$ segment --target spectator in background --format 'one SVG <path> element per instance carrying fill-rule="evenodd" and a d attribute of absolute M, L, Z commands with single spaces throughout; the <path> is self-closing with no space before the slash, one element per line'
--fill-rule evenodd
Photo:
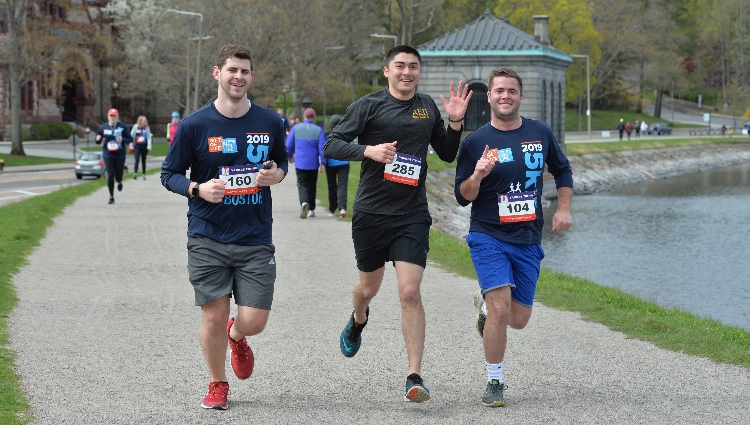
<path fill-rule="evenodd" d="M 644 119 L 641 123 L 641 132 L 643 136 L 649 135 L 648 134 L 648 126 Z"/>
<path fill-rule="evenodd" d="M 340 218 L 345 218 L 347 213 L 346 209 L 347 203 L 348 179 L 350 166 L 348 161 L 326 158 L 326 172 L 328 187 L 329 208 L 327 212 L 328 216 L 335 216 L 337 209 Z M 331 130 L 341 121 L 340 115 L 333 115 L 330 122 Z M 330 132 L 325 135 L 326 139 Z"/>
<path fill-rule="evenodd" d="M 619 134 L 619 140 L 622 141 L 625 128 L 624 120 L 621 118 L 619 123 L 617 127 Z"/>
<path fill-rule="evenodd" d="M 292 128 L 286 140 L 286 146 L 290 161 L 294 164 L 296 172 L 299 197 L 301 208 L 300 218 L 314 217 L 316 205 L 316 189 L 318 174 L 325 171 L 326 160 L 323 156 L 323 148 L 325 144 L 325 136 L 322 128 L 313 123 L 317 113 L 311 108 L 307 108 L 303 114 L 305 121 Z"/>
<path fill-rule="evenodd" d="M 284 110 L 281 108 L 277 108 L 277 112 L 282 119 L 283 125 L 285 132 L 286 135 L 288 135 L 290 130 L 289 120 L 284 116 Z"/>
<path fill-rule="evenodd" d="M 625 127 L 625 130 L 627 134 L 627 140 L 629 141 L 631 137 L 631 134 L 633 130 L 633 125 L 628 121 Z"/>
<path fill-rule="evenodd" d="M 149 128 L 147 118 L 142 115 L 137 118 L 136 123 L 131 130 L 131 134 L 133 137 L 133 151 L 135 159 L 133 178 L 137 180 L 139 160 L 140 158 L 142 165 L 142 176 L 143 180 L 146 180 L 146 159 L 148 151 L 150 151 L 152 147 L 152 135 Z"/>
<path fill-rule="evenodd" d="M 167 130 L 166 137 L 168 141 L 169 146 L 171 146 L 174 140 L 174 135 L 176 134 L 180 121 L 180 114 L 176 111 L 172 113 L 171 122 L 167 124 Z"/>
<path fill-rule="evenodd" d="M 636 120 L 635 123 L 634 127 L 635 133 L 635 137 L 638 138 L 640 137 L 640 131 L 641 131 L 640 127 L 639 120 Z"/>

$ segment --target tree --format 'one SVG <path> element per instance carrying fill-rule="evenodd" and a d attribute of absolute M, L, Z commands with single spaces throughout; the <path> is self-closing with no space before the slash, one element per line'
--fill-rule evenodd
<path fill-rule="evenodd" d="M 59 65 L 61 52 L 83 41 L 86 37 L 85 31 L 60 19 L 59 8 L 63 10 L 70 6 L 70 2 L 61 0 L 50 6 L 47 2 L 30 0 L 0 0 L 0 12 L 6 17 L 8 40 L 7 50 L 3 50 L 3 59 L 8 62 L 9 72 L 11 122 L 11 155 L 25 155 L 22 139 L 21 90 L 24 85 L 30 82 L 35 73 L 55 62 Z"/>

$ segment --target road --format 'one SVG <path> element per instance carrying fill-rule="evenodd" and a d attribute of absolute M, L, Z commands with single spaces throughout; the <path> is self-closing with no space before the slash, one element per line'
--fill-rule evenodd
<path fill-rule="evenodd" d="M 24 142 L 24 151 L 30 156 L 65 159 L 69 159 L 69 162 L 21 167 L 8 167 L 0 176 L 0 207 L 12 202 L 18 202 L 34 196 L 46 194 L 61 188 L 90 181 L 92 177 L 85 177 L 81 180 L 76 179 L 73 167 L 74 149 L 66 140 L 55 140 L 40 142 Z M 147 157 L 147 169 L 159 168 L 164 157 Z M 10 142 L 0 142 L 0 154 L 8 154 L 10 150 Z M 128 169 L 132 171 L 133 167 L 133 156 L 128 156 L 127 163 Z M 85 147 L 85 142 L 78 147 Z M 91 145 L 95 146 L 92 140 Z"/>

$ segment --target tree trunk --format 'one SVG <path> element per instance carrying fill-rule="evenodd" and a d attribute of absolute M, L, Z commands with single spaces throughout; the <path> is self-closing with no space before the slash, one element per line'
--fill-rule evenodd
<path fill-rule="evenodd" d="M 640 64 L 640 68 L 637 99 L 636 112 L 639 113 L 643 113 L 643 91 L 644 69 L 644 65 L 642 61 Z"/>
<path fill-rule="evenodd" d="M 9 62 L 10 84 L 10 98 L 11 120 L 11 155 L 16 155 L 25 156 L 22 140 L 21 111 L 21 86 L 19 72 L 20 60 L 16 54 L 11 53 Z M 8 32 L 9 36 L 10 52 L 18 52 L 18 40 L 15 28 L 9 28 Z"/>
<path fill-rule="evenodd" d="M 656 92 L 656 96 L 654 108 L 654 112 L 653 117 L 656 118 L 661 118 L 662 101 L 663 95 L 663 91 L 660 87 Z"/>

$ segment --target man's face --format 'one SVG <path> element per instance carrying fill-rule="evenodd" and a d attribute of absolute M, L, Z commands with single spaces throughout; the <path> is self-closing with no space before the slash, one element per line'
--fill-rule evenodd
<path fill-rule="evenodd" d="M 254 78 L 254 75 L 250 68 L 251 64 L 250 60 L 231 57 L 226 60 L 223 67 L 220 69 L 214 65 L 213 73 L 214 78 L 219 82 L 220 89 L 219 96 L 223 94 L 228 97 L 237 100 L 244 98 Z"/>
<path fill-rule="evenodd" d="M 112 126 L 117 124 L 119 117 L 116 115 L 109 115 L 108 118 L 108 123 Z"/>
<path fill-rule="evenodd" d="M 384 69 L 384 75 L 388 80 L 390 93 L 395 97 L 403 100 L 407 100 L 412 97 L 416 89 L 417 84 L 421 76 L 421 66 L 417 56 L 409 53 L 398 53 Z"/>
<path fill-rule="evenodd" d="M 488 92 L 488 100 L 494 117 L 503 121 L 509 121 L 518 117 L 520 107 L 523 96 L 521 92 L 518 80 L 511 77 L 498 76 L 493 79 L 492 86 Z"/>

